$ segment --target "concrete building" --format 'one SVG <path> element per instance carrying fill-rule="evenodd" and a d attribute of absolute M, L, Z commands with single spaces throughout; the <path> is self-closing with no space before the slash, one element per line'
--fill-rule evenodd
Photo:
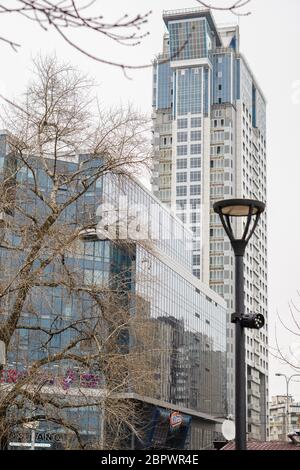
<path fill-rule="evenodd" d="M 292 396 L 288 396 L 288 407 L 287 404 L 287 395 L 278 395 L 273 397 L 272 398 L 269 408 L 269 427 L 270 431 L 269 438 L 272 441 L 279 440 L 283 440 L 288 441 L 288 434 L 300 428 L 300 403 L 295 401 Z"/>
<path fill-rule="evenodd" d="M 163 202 L 173 208 L 177 215 L 194 233 L 193 258 L 193 273 L 225 299 L 228 307 L 227 328 L 228 390 L 228 412 L 234 413 L 234 328 L 229 318 L 234 309 L 234 259 L 232 251 L 219 219 L 212 209 L 213 202 L 226 198 L 252 198 L 266 201 L 266 104 L 264 96 L 245 58 L 240 51 L 239 26 L 217 28 L 210 10 L 199 8 L 164 12 L 163 17 L 167 30 L 163 40 L 163 52 L 155 58 L 153 72 L 153 146 L 154 150 L 152 188 L 155 195 Z M 248 434 L 250 438 L 266 440 L 267 434 L 268 357 L 267 267 L 267 227 L 266 214 L 263 214 L 258 228 L 250 242 L 245 255 L 245 295 L 246 311 L 261 313 L 267 318 L 264 328 L 258 331 L 247 330 L 246 339 L 248 406 Z"/>

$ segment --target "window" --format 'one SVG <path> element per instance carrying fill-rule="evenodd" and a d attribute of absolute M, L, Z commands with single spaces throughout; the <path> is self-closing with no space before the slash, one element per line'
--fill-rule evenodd
<path fill-rule="evenodd" d="M 197 255 L 193 255 L 193 265 L 200 265 L 200 254 L 195 254 Z"/>
<path fill-rule="evenodd" d="M 183 159 L 178 159 L 176 163 L 177 167 L 177 169 L 186 169 L 187 167 L 187 160 Z"/>
<path fill-rule="evenodd" d="M 212 142 L 217 142 L 224 141 L 224 131 L 217 131 L 212 134 Z"/>
<path fill-rule="evenodd" d="M 177 132 L 177 141 L 180 142 L 187 142 L 187 132 Z"/>
<path fill-rule="evenodd" d="M 201 248 L 200 241 L 193 241 L 193 245 L 192 243 L 193 249 L 195 251 L 200 251 Z"/>
<path fill-rule="evenodd" d="M 187 182 L 187 173 L 185 172 L 180 172 L 182 173 L 177 173 L 176 178 L 177 183 L 179 183 L 183 182 L 183 183 Z"/>
<path fill-rule="evenodd" d="M 218 86 L 218 90 L 221 91 L 222 89 L 222 85 L 220 83 Z"/>
<path fill-rule="evenodd" d="M 201 140 L 201 131 L 191 131 L 191 139 L 192 141 L 196 141 Z"/>
<path fill-rule="evenodd" d="M 182 213 L 178 213 L 177 216 L 184 224 L 186 221 L 186 214 Z"/>
<path fill-rule="evenodd" d="M 187 155 L 187 146 L 185 145 L 179 145 L 181 146 L 177 146 L 177 155 L 179 156 L 183 156 Z"/>
<path fill-rule="evenodd" d="M 191 210 L 197 210 L 200 206 L 201 202 L 200 199 L 191 199 L 190 202 L 190 206 Z"/>
<path fill-rule="evenodd" d="M 201 127 L 201 118 L 199 117 L 193 117 L 195 118 L 191 118 L 191 127 L 194 128 Z"/>
<path fill-rule="evenodd" d="M 192 185 L 190 188 L 190 194 L 193 195 L 200 195 L 201 193 L 201 186 L 199 185 Z"/>
<path fill-rule="evenodd" d="M 186 200 L 177 200 L 176 203 L 176 209 L 179 211 L 185 210 L 186 208 Z"/>
<path fill-rule="evenodd" d="M 160 190 L 160 198 L 163 200 L 167 200 L 171 198 L 171 191 L 169 190 Z"/>
<path fill-rule="evenodd" d="M 187 194 L 187 187 L 185 186 L 180 186 L 176 188 L 176 195 L 179 196 L 186 196 Z"/>
<path fill-rule="evenodd" d="M 201 154 L 201 144 L 191 144 L 191 146 L 190 151 L 191 155 L 197 155 Z"/>
<path fill-rule="evenodd" d="M 195 224 L 200 222 L 200 212 L 192 212 L 190 215 L 190 223 Z"/>
<path fill-rule="evenodd" d="M 222 57 L 218 57 L 218 62 L 219 64 L 222 63 Z"/>
<path fill-rule="evenodd" d="M 188 121 L 185 117 L 184 119 L 178 119 L 177 122 L 177 128 L 180 129 L 186 129 L 187 127 Z"/>
<path fill-rule="evenodd" d="M 190 228 L 194 234 L 195 237 L 200 237 L 200 227 L 195 226 L 191 226 Z"/>
<path fill-rule="evenodd" d="M 215 280 L 220 281 L 224 279 L 224 270 L 215 270 L 210 272 L 210 278 L 211 280 Z"/>
<path fill-rule="evenodd" d="M 200 168 L 201 166 L 201 158 L 191 158 L 190 160 L 190 164 L 191 168 Z"/>
<path fill-rule="evenodd" d="M 190 181 L 195 182 L 201 181 L 201 172 L 199 171 L 192 171 L 190 174 Z"/>

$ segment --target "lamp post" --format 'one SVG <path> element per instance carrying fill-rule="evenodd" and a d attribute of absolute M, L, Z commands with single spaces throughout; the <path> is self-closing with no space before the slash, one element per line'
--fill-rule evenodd
<path fill-rule="evenodd" d="M 298 376 L 299 378 L 300 374 L 294 374 L 289 377 L 285 374 L 280 373 L 276 373 L 275 376 L 281 377 L 281 376 L 285 378 L 286 384 L 286 407 L 285 426 L 285 439 L 287 439 L 287 436 L 289 432 L 289 384 L 292 378 Z"/>
<path fill-rule="evenodd" d="M 231 322 L 235 324 L 235 414 L 236 434 L 235 445 L 237 450 L 246 450 L 246 380 L 245 371 L 246 367 L 245 356 L 245 341 L 244 328 L 249 328 L 258 329 L 264 327 L 264 318 L 262 314 L 244 313 L 244 287 L 243 258 L 247 244 L 254 232 L 259 220 L 261 214 L 265 208 L 265 204 L 259 201 L 246 199 L 229 199 L 214 203 L 213 208 L 215 212 L 219 215 L 224 229 L 231 243 L 235 256 L 235 313 L 232 313 Z M 245 227 L 241 238 L 235 238 L 234 232 L 231 224 L 232 218 L 245 218 Z"/>

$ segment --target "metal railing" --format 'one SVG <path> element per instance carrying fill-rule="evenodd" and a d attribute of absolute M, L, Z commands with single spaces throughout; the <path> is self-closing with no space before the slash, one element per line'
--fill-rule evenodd
<path fill-rule="evenodd" d="M 209 11 L 209 9 L 204 7 L 198 7 L 196 8 L 179 9 L 171 10 L 163 10 L 163 17 L 166 16 L 178 15 L 192 13 L 198 13 L 206 11 Z"/>
<path fill-rule="evenodd" d="M 236 52 L 233 48 L 229 47 L 218 47 L 213 50 L 212 55 L 218 54 L 229 53 L 234 53 Z"/>

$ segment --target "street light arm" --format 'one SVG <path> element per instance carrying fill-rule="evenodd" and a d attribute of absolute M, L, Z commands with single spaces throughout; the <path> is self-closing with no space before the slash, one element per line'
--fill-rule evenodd
<path fill-rule="evenodd" d="M 298 376 L 299 378 L 300 374 L 298 373 L 291 375 L 288 379 L 287 378 L 288 382 L 290 382 L 292 378 Z"/>
<path fill-rule="evenodd" d="M 292 378 L 300 375 L 299 373 L 295 374 L 292 374 L 289 378 L 286 374 L 278 373 L 277 376 L 281 376 L 285 378 L 286 384 L 286 419 L 285 432 L 286 436 L 288 435 L 289 431 L 289 384 Z"/>

